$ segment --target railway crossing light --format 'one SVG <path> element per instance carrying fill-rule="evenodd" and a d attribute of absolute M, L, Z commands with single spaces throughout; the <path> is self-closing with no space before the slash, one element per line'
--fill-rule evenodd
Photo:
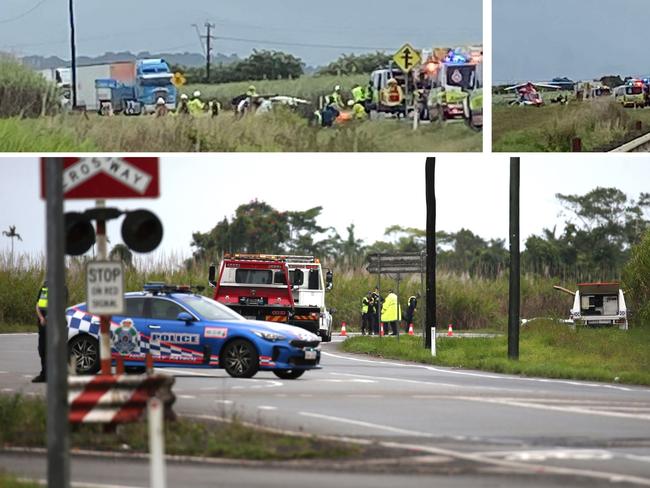
<path fill-rule="evenodd" d="M 122 237 L 127 246 L 137 252 L 143 253 L 152 251 L 160 244 L 163 234 L 162 224 L 156 215 L 147 210 L 140 209 L 135 211 L 129 212 L 123 222 L 121 229 Z"/>
<path fill-rule="evenodd" d="M 65 214 L 65 253 L 72 256 L 82 255 L 91 248 L 95 241 L 95 231 L 93 226 L 87 218 L 82 213 L 76 212 L 69 212 Z"/>

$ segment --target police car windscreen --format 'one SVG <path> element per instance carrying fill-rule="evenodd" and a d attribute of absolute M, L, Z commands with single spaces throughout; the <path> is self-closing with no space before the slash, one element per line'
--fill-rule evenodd
<path fill-rule="evenodd" d="M 451 86 L 458 86 L 466 90 L 474 87 L 475 83 L 475 65 L 463 65 L 459 66 L 452 66 L 447 69 L 447 84 Z"/>
<path fill-rule="evenodd" d="M 199 315 L 203 320 L 212 320 L 216 321 L 221 320 L 244 320 L 244 318 L 229 308 L 209 298 L 190 295 L 176 297 L 178 300 L 183 303 Z"/>

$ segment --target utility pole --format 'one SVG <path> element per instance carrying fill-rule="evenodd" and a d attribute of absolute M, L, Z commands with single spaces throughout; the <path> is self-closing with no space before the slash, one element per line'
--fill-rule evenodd
<path fill-rule="evenodd" d="M 431 348 L 431 342 L 436 340 L 432 336 L 431 328 L 436 326 L 436 209 L 435 186 L 435 157 L 430 157 L 426 159 L 425 173 L 427 217 L 426 224 L 426 293 L 426 319 L 424 331 L 425 343 L 425 348 Z"/>
<path fill-rule="evenodd" d="M 75 30 L 74 13 L 73 0 L 69 0 L 69 11 L 70 33 L 71 57 L 71 95 L 72 109 L 76 108 L 77 104 L 77 87 L 76 64 L 76 51 Z"/>
<path fill-rule="evenodd" d="M 514 156 L 510 161 L 510 212 L 509 235 L 510 266 L 509 273 L 509 308 L 508 331 L 508 358 L 516 360 L 519 359 L 519 335 L 520 313 L 520 207 L 520 158 Z"/>
<path fill-rule="evenodd" d="M 211 40 L 216 39 L 211 33 L 211 29 L 217 28 L 215 26 L 215 24 L 210 24 L 207 20 L 205 24 L 206 30 L 206 35 L 204 36 L 206 40 L 206 82 L 209 83 L 210 79 L 211 57 L 212 47 Z"/>

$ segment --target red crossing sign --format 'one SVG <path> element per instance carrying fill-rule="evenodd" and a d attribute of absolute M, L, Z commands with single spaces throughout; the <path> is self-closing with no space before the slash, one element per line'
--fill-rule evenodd
<path fill-rule="evenodd" d="M 141 198 L 154 198 L 159 196 L 159 157 L 78 157 L 76 158 L 63 158 L 64 165 L 63 176 L 63 191 L 65 199 Z M 46 158 L 41 158 L 41 197 L 45 199 L 45 174 L 44 167 Z"/>

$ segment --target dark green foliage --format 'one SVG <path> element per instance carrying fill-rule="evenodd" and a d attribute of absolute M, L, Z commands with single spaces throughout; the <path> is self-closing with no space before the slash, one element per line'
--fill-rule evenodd
<path fill-rule="evenodd" d="M 25 66 L 15 59 L 0 54 L 0 117 L 37 117 L 43 114 L 50 114 L 55 112 L 57 108 L 57 90 L 55 85 L 47 81 L 38 73 Z"/>
<path fill-rule="evenodd" d="M 650 231 L 647 231 L 642 241 L 632 248 L 630 259 L 626 265 L 623 272 L 623 282 L 628 294 L 628 306 L 632 311 L 632 320 L 635 325 L 650 328 Z"/>
<path fill-rule="evenodd" d="M 328 75 L 351 75 L 361 73 L 370 73 L 377 69 L 387 67 L 391 59 L 391 55 L 376 51 L 378 52 L 358 55 L 352 54 L 343 54 L 337 60 L 322 68 L 318 72 L 319 75 L 327 74 Z"/>

